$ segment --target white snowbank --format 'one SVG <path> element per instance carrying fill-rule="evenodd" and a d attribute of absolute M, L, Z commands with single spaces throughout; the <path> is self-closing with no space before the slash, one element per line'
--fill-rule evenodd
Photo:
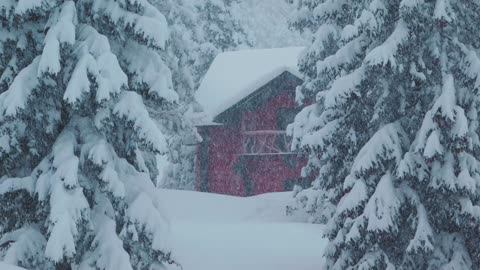
<path fill-rule="evenodd" d="M 159 199 L 163 201 L 164 211 L 168 219 L 173 222 L 180 221 L 190 221 L 229 222 L 259 221 L 272 222 L 296 222 L 302 220 L 286 216 L 286 202 L 292 198 L 291 192 L 271 193 L 245 198 L 206 193 L 189 191 L 182 191 L 162 189 L 159 192 Z"/>
<path fill-rule="evenodd" d="M 321 270 L 323 263 L 322 253 L 327 241 L 322 238 L 322 226 L 295 222 L 285 215 L 285 206 L 287 201 L 291 197 L 291 193 L 274 193 L 246 198 L 242 198 L 196 192 L 165 190 L 160 190 L 158 194 L 168 218 L 170 217 L 173 243 L 173 253 L 175 257 L 185 270 L 290 270 L 294 269 L 305 270 Z M 172 265 L 171 269 L 180 270 Z"/>
<path fill-rule="evenodd" d="M 227 224 L 208 222 L 202 223 L 186 223 L 172 224 L 172 231 L 177 239 L 173 247 L 174 256 L 178 259 L 184 270 L 298 270 L 322 270 L 323 261 L 322 256 L 322 251 L 326 242 L 321 237 L 321 227 L 310 224 L 272 223 L 247 223 Z"/>
<path fill-rule="evenodd" d="M 285 71 L 288 71 L 297 76 L 301 77 L 297 67 L 298 57 L 305 47 L 291 47 L 289 48 L 244 50 L 221 53 L 216 57 L 204 78 L 196 94 L 196 99 L 208 114 L 212 117 L 214 117 L 221 113 L 271 80 Z"/>
<path fill-rule="evenodd" d="M 10 265 L 2 262 L 0 262 L 0 269 L 3 270 L 26 270 L 26 269 L 15 266 Z"/>

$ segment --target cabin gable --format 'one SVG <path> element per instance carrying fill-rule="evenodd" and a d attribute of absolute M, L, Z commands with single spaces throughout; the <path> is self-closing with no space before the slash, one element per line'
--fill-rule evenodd
<path fill-rule="evenodd" d="M 272 111 L 275 107 L 295 107 L 295 92 L 296 86 L 300 85 L 303 81 L 299 78 L 288 71 L 285 71 L 267 83 L 226 110 L 218 115 L 214 117 L 214 122 L 226 125 L 230 125 L 233 123 L 239 123 L 243 112 L 250 112 L 266 110 Z"/>

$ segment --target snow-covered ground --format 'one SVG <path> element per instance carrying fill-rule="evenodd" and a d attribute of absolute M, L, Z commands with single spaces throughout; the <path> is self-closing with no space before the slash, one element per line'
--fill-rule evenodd
<path fill-rule="evenodd" d="M 24 270 L 26 269 L 22 268 L 14 266 L 1 262 L 0 263 L 0 270 Z"/>
<path fill-rule="evenodd" d="M 321 238 L 322 226 L 318 225 L 295 222 L 294 218 L 285 216 L 285 202 L 289 199 L 290 193 L 275 193 L 247 198 L 241 198 L 186 191 L 160 190 L 159 195 L 162 201 L 167 216 L 171 222 L 173 252 L 175 257 L 185 270 L 321 270 L 323 262 L 321 255 L 327 240 Z"/>

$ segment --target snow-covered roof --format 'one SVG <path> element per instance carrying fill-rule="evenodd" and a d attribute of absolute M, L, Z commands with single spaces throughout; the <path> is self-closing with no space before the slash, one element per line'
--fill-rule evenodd
<path fill-rule="evenodd" d="M 297 66 L 298 58 L 304 47 L 290 47 L 288 48 L 244 50 L 227 52 L 219 54 L 215 59 L 209 69 L 196 93 L 196 98 L 207 114 L 213 118 L 237 103 L 245 97 L 251 94 L 256 90 L 284 72 L 288 71 L 296 76 L 302 78 Z"/>

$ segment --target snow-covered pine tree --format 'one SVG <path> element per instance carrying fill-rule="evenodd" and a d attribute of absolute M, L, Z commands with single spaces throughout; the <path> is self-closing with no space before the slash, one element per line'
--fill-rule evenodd
<path fill-rule="evenodd" d="M 154 155 L 167 152 L 167 143 L 165 137 L 150 117 L 143 100 L 156 107 L 173 107 L 179 96 L 173 91 L 170 70 L 164 62 L 166 45 L 169 32 L 165 17 L 146 0 L 43 0 L 39 1 L 5 0 L 0 2 L 0 217 L 0 260 L 31 269 L 163 269 L 164 264 L 173 262 L 168 245 L 168 224 L 162 215 L 152 179 L 157 174 Z"/>
<path fill-rule="evenodd" d="M 253 42 L 240 23 L 231 13 L 232 3 L 238 0 L 182 0 L 178 1 L 168 0 L 155 0 L 155 4 L 165 15 L 170 26 L 171 33 L 171 37 L 168 48 L 170 57 L 169 64 L 174 74 L 174 83 L 181 90 L 177 90 L 181 98 L 193 100 L 194 95 L 193 90 L 197 89 L 202 79 L 216 55 L 220 52 L 253 46 Z"/>
<path fill-rule="evenodd" d="M 159 122 L 166 137 L 169 146 L 169 150 L 166 156 L 157 156 L 159 166 L 158 186 L 166 188 L 193 190 L 195 186 L 195 144 L 199 139 L 190 117 L 194 100 L 194 92 L 198 84 L 199 79 L 195 71 L 195 66 L 198 59 L 199 29 L 196 12 L 193 6 L 187 5 L 182 1 L 172 0 L 156 0 L 152 3 L 164 14 L 168 22 L 170 31 L 170 38 L 166 48 L 167 54 L 166 64 L 171 68 L 174 88 L 179 96 L 179 106 L 174 107 L 163 110 L 153 109 L 154 118 Z"/>
<path fill-rule="evenodd" d="M 200 110 L 194 100 L 194 93 L 216 55 L 225 50 L 232 50 L 251 45 L 249 38 L 242 27 L 230 12 L 232 0 L 219 0 L 215 1 L 207 0 L 188 1 L 170 0 L 155 0 L 154 3 L 165 16 L 169 24 L 171 36 L 166 48 L 168 57 L 166 63 L 172 71 L 174 88 L 179 95 L 180 106 L 161 111 L 157 109 L 151 111 L 161 124 L 169 145 L 168 157 L 160 158 L 163 169 L 158 181 L 161 187 L 168 188 L 194 190 L 195 186 L 195 154 L 196 148 L 193 144 L 200 139 L 196 132 L 191 117 L 195 112 Z"/>
<path fill-rule="evenodd" d="M 304 172 L 318 174 L 313 190 L 316 198 L 327 198 L 326 202 L 304 203 L 320 211 L 325 204 L 335 205 L 335 213 L 327 225 L 326 234 L 330 241 L 325 253 L 328 269 L 480 269 L 480 163 L 478 159 L 480 147 L 478 120 L 480 80 L 480 61 L 477 50 L 480 38 L 476 33 L 480 23 L 480 6 L 477 1 L 425 0 L 306 0 L 294 2 L 297 9 L 294 24 L 299 27 L 318 27 L 314 42 L 306 52 L 300 64 L 307 79 L 298 94 L 298 98 L 316 98 L 316 103 L 307 107 L 298 115 L 292 128 L 297 147 L 303 147 L 310 151 L 310 161 Z"/>
<path fill-rule="evenodd" d="M 169 57 L 166 62 L 172 70 L 174 87 L 182 100 L 192 100 L 195 87 L 195 82 L 194 75 L 191 68 L 195 63 L 197 43 L 199 43 L 198 34 L 198 28 L 197 17 L 194 9 L 181 1 L 169 0 L 154 0 L 153 3 L 165 16 L 168 22 L 170 31 L 170 38 L 166 48 Z"/>
<path fill-rule="evenodd" d="M 236 19 L 232 16 L 231 9 L 232 3 L 239 0 L 202 0 L 195 4 L 198 10 L 200 19 L 203 23 L 202 25 L 205 37 L 205 40 L 215 45 L 220 51 L 224 51 L 228 49 L 244 46 L 244 47 L 251 46 L 252 42 L 246 34 L 244 30 Z"/>

